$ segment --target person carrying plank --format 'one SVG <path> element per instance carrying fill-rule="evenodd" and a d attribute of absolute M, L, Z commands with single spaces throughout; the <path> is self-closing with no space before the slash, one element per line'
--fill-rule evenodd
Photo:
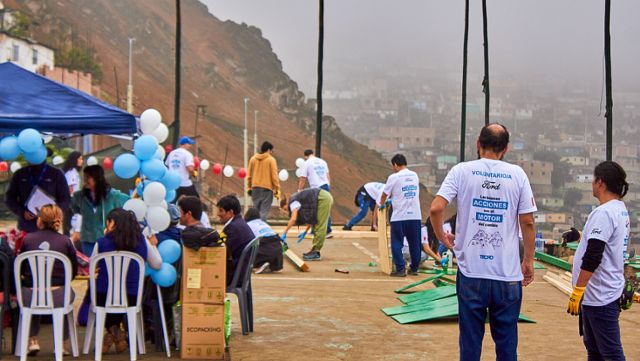
<path fill-rule="evenodd" d="M 281 238 L 286 241 L 287 232 L 295 225 L 307 225 L 306 230 L 301 233 L 298 238 L 298 242 L 302 241 L 312 226 L 314 235 L 312 249 L 308 252 L 303 254 L 303 260 L 310 261 L 319 261 L 321 257 L 320 251 L 324 244 L 327 234 L 327 227 L 331 210 L 333 203 L 333 198 L 329 192 L 323 189 L 317 188 L 309 188 L 293 194 L 289 199 L 284 195 L 280 202 L 281 209 L 289 212 L 290 218 Z"/>
<path fill-rule="evenodd" d="M 459 304 L 459 334 L 460 361 L 480 361 L 486 321 L 488 317 L 495 346 L 497 360 L 517 360 L 518 331 L 517 325 L 522 299 L 522 287 L 531 284 L 534 276 L 534 252 L 535 228 L 533 214 L 537 209 L 529 181 L 525 173 L 520 167 L 501 161 L 508 150 L 509 134 L 506 127 L 493 122 L 483 127 L 477 142 L 478 160 L 461 163 L 453 167 L 446 177 L 431 206 L 430 217 L 437 238 L 448 248 L 454 251 L 458 264 L 456 285 Z M 457 198 L 457 218 L 455 234 L 445 232 L 443 228 L 444 209 Z M 524 242 L 524 257 L 520 263 L 518 225 L 521 229 Z"/>

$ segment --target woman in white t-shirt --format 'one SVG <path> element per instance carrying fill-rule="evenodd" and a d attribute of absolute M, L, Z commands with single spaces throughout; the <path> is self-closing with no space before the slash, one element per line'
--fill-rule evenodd
<path fill-rule="evenodd" d="M 81 190 L 81 181 L 80 172 L 84 163 L 83 155 L 77 151 L 73 151 L 67 158 L 67 159 L 63 165 L 62 170 L 65 176 L 71 197 L 77 191 Z M 70 208 L 64 210 L 64 225 L 63 230 L 65 235 L 70 235 L 70 231 L 72 228 L 79 232 L 79 224 L 80 220 L 79 215 L 73 215 Z"/>
<path fill-rule="evenodd" d="M 596 166 L 592 183 L 593 194 L 598 200 L 600 205 L 589 215 L 582 234 L 582 238 L 574 257 L 572 283 L 574 287 L 569 302 L 567 312 L 573 315 L 581 315 L 581 334 L 590 360 L 625 360 L 620 338 L 619 315 L 621 308 L 621 297 L 625 288 L 624 265 L 624 255 L 630 232 L 630 223 L 629 214 L 622 199 L 627 193 L 629 186 L 626 180 L 626 173 L 620 165 L 611 161 L 605 161 Z"/>

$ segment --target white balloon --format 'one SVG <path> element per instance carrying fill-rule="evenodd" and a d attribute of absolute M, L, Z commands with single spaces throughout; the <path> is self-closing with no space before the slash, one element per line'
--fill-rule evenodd
<path fill-rule="evenodd" d="M 53 136 L 51 135 L 43 135 L 43 140 L 45 144 L 47 144 L 51 142 L 53 138 Z"/>
<path fill-rule="evenodd" d="M 295 173 L 298 178 L 303 177 L 304 175 L 303 170 L 300 168 L 298 168 Z"/>
<path fill-rule="evenodd" d="M 168 210 L 168 202 L 167 204 L 166 200 L 163 200 L 161 204 L 161 207 L 165 209 L 166 210 Z"/>
<path fill-rule="evenodd" d="M 166 150 L 160 145 L 158 145 L 158 151 L 161 153 L 162 157 L 163 162 L 166 157 Z"/>
<path fill-rule="evenodd" d="M 302 158 L 297 158 L 295 162 L 296 167 L 300 168 L 305 164 L 305 160 Z"/>
<path fill-rule="evenodd" d="M 161 114 L 155 109 L 151 108 L 146 110 L 141 114 L 140 119 L 140 128 L 144 134 L 152 134 L 158 127 L 161 123 L 162 119 Z"/>
<path fill-rule="evenodd" d="M 11 172 L 14 173 L 18 171 L 18 170 L 22 168 L 22 164 L 16 161 L 11 163 L 10 168 Z"/>
<path fill-rule="evenodd" d="M 167 140 L 169 134 L 169 130 L 167 126 L 163 123 L 160 123 L 157 127 L 152 133 L 151 135 L 155 137 L 158 141 L 158 143 L 161 143 Z"/>
<path fill-rule="evenodd" d="M 224 176 L 229 177 L 233 176 L 234 172 L 234 170 L 232 166 L 228 165 L 224 167 L 223 172 Z"/>
<path fill-rule="evenodd" d="M 63 164 L 65 160 L 60 156 L 55 156 L 54 158 L 53 156 L 52 163 L 54 165 L 58 165 Z"/>
<path fill-rule="evenodd" d="M 164 200 L 166 196 L 166 190 L 163 184 L 156 182 L 151 182 L 145 186 L 143 193 L 143 199 L 147 206 L 151 207 L 156 206 L 160 206 Z"/>
<path fill-rule="evenodd" d="M 289 174 L 287 170 L 283 169 L 279 172 L 279 177 L 280 181 L 287 181 L 289 177 Z"/>
<path fill-rule="evenodd" d="M 152 232 L 150 228 L 149 227 L 145 227 L 142 232 L 142 234 L 143 234 L 145 238 L 149 238 L 152 234 Z"/>
<path fill-rule="evenodd" d="M 206 160 L 202 160 L 200 164 L 200 168 L 205 171 L 209 169 L 210 167 L 210 163 L 209 161 L 205 159 Z"/>
<path fill-rule="evenodd" d="M 143 221 L 147 212 L 147 206 L 143 200 L 137 198 L 133 198 L 125 202 L 122 209 L 133 211 L 135 213 L 136 217 L 139 222 Z"/>
<path fill-rule="evenodd" d="M 170 216 L 167 210 L 166 210 L 160 206 L 155 206 L 153 207 L 149 207 L 147 212 L 146 219 L 150 229 L 154 232 L 159 232 L 165 230 L 170 224 Z"/>
<path fill-rule="evenodd" d="M 98 163 L 98 159 L 94 156 L 90 156 L 87 160 L 87 165 L 90 166 L 97 165 Z"/>

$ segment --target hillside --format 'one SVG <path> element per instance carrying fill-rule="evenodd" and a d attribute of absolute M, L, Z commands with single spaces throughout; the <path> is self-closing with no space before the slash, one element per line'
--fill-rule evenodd
<path fill-rule="evenodd" d="M 207 118 L 199 124 L 201 156 L 215 162 L 223 162 L 227 145 L 229 150 L 229 164 L 240 166 L 242 162 L 243 97 L 249 97 L 249 134 L 253 134 L 253 110 L 259 110 L 258 141 L 269 140 L 275 145 L 275 155 L 281 168 L 295 171 L 294 160 L 307 148 L 314 148 L 315 112 L 295 83 L 283 72 L 282 64 L 258 28 L 229 21 L 224 22 L 211 15 L 205 5 L 195 0 L 182 0 L 182 73 L 181 134 L 194 136 L 196 105 L 207 105 Z M 115 70 L 118 76 L 120 98 L 126 97 L 128 37 L 136 38 L 134 49 L 134 105 L 137 113 L 149 107 L 158 108 L 170 124 L 173 118 L 175 1 L 163 0 L 105 1 L 67 0 L 13 0 L 16 6 L 27 12 L 38 26 L 33 36 L 39 41 L 54 47 L 82 44 L 94 49 L 104 75 L 100 85 L 106 99 L 116 103 Z M 332 170 L 332 188 L 336 202 L 334 215 L 339 223 L 353 212 L 353 192 L 364 182 L 385 179 L 390 172 L 388 164 L 375 152 L 345 136 L 331 116 L 325 116 L 323 156 Z M 223 193 L 242 193 L 242 181 L 236 177 L 224 181 Z M 212 190 L 219 191 L 220 177 L 209 174 L 206 178 Z M 296 189 L 294 176 L 285 185 L 285 191 L 290 192 Z"/>

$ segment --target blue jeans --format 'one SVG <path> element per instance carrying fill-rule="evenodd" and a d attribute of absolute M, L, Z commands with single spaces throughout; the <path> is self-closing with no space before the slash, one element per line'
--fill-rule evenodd
<path fill-rule="evenodd" d="M 588 361 L 624 361 L 625 357 L 623 351 L 620 338 L 619 318 L 620 310 L 616 300 L 606 306 L 592 306 L 582 305 L 581 314 L 582 320 L 583 342 L 587 350 L 588 357 Z"/>
<path fill-rule="evenodd" d="M 327 234 L 333 233 L 332 232 L 332 223 L 331 216 L 329 216 L 328 224 L 327 229 Z M 330 193 L 330 186 L 327 184 L 325 184 L 320 187 L 320 188 Z"/>
<path fill-rule="evenodd" d="M 406 220 L 404 221 L 398 221 L 390 222 L 391 228 L 391 247 L 393 260 L 396 267 L 396 271 L 400 272 L 405 270 L 405 263 L 402 251 L 404 238 L 406 237 L 408 242 L 411 259 L 411 271 L 417 271 L 419 267 L 421 258 L 421 220 Z"/>
<path fill-rule="evenodd" d="M 375 202 L 362 194 L 358 194 L 359 212 L 347 223 L 347 227 L 353 227 L 363 219 L 367 214 L 370 209 L 374 213 Z"/>
<path fill-rule="evenodd" d="M 465 277 L 463 273 L 458 271 L 456 285 L 457 295 L 459 303 L 459 344 L 461 361 L 479 361 L 482 349 L 482 342 L 485 330 L 485 323 L 488 315 L 492 338 L 495 343 L 496 361 L 502 361 L 517 360 L 517 349 L 518 339 L 517 324 L 521 306 L 522 296 L 522 287 L 521 282 L 509 282 L 486 279 Z"/>

